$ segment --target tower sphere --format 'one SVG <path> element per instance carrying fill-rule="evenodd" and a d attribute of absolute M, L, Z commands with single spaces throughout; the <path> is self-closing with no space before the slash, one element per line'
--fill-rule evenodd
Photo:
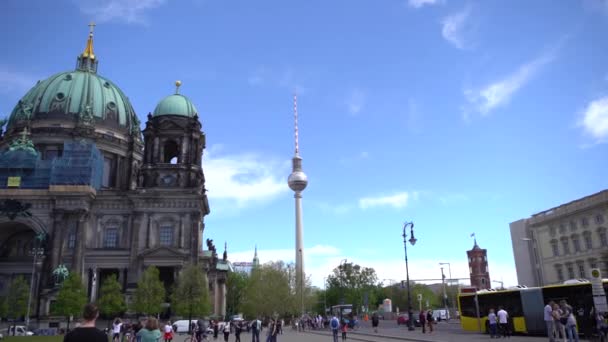
<path fill-rule="evenodd" d="M 288 184 L 291 190 L 296 191 L 303 191 L 306 187 L 308 182 L 307 177 L 304 172 L 300 171 L 293 171 L 288 178 Z"/>

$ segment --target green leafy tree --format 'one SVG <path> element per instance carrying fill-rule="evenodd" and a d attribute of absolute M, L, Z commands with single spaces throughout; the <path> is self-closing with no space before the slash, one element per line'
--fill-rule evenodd
<path fill-rule="evenodd" d="M 227 292 L 226 297 L 226 310 L 228 315 L 234 315 L 242 312 L 242 303 L 246 296 L 246 289 L 248 285 L 249 281 L 249 275 L 244 272 L 232 272 L 228 274 L 226 282 L 226 288 Z"/>
<path fill-rule="evenodd" d="M 358 312 L 363 305 L 377 302 L 375 297 L 377 280 L 377 276 L 373 268 L 363 267 L 353 263 L 343 263 L 334 269 L 333 273 L 328 276 L 328 289 L 327 291 L 328 299 L 331 298 L 331 305 L 335 305 L 344 302 L 343 304 L 352 304 L 354 312 Z"/>
<path fill-rule="evenodd" d="M 161 307 L 164 302 L 165 296 L 165 288 L 159 276 L 160 274 L 158 268 L 150 265 L 144 272 L 137 284 L 137 288 L 134 294 L 133 308 L 136 312 L 149 315 L 156 315 L 161 311 Z"/>
<path fill-rule="evenodd" d="M 6 300 L 6 305 L 7 309 L 6 314 L 9 318 L 15 319 L 15 325 L 17 320 L 26 315 L 27 311 L 27 305 L 29 294 L 29 285 L 23 276 L 18 276 L 13 279 L 9 286 L 8 293 Z"/>
<path fill-rule="evenodd" d="M 81 313 L 83 307 L 87 302 L 87 298 L 85 290 L 80 277 L 76 272 L 71 272 L 62 284 L 57 296 L 56 302 L 54 308 L 54 313 L 58 315 L 65 316 L 67 319 L 67 328 L 69 329 L 71 318 L 76 317 Z"/>
<path fill-rule="evenodd" d="M 195 265 L 188 265 L 180 272 L 172 297 L 172 306 L 177 314 L 183 316 L 187 316 L 188 320 L 192 320 L 193 315 L 202 316 L 209 314 L 211 310 L 207 278 L 200 267 Z M 189 333 L 191 328 L 189 325 Z"/>
<path fill-rule="evenodd" d="M 290 284 L 290 273 L 293 277 L 293 269 L 286 266 L 283 262 L 267 263 L 251 271 L 250 280 L 246 288 L 242 309 L 244 314 L 248 317 L 265 316 L 276 316 L 274 315 L 287 316 L 299 312 L 299 306 L 295 306 L 299 302 L 300 296 Z"/>
<path fill-rule="evenodd" d="M 125 298 L 122 292 L 122 288 L 115 274 L 114 274 L 104 280 L 100 290 L 100 296 L 98 303 L 101 313 L 110 318 L 118 315 L 122 313 L 126 310 Z"/>

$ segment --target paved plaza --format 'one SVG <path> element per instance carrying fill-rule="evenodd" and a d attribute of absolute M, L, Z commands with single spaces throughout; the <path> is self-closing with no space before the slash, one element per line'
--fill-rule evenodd
<path fill-rule="evenodd" d="M 402 341 L 437 342 L 457 342 L 480 341 L 487 341 L 491 340 L 489 335 L 462 331 L 459 324 L 448 323 L 438 324 L 436 331 L 432 334 L 423 334 L 420 328 L 410 332 L 403 326 L 398 326 L 392 321 L 381 322 L 378 334 L 376 334 L 365 324 L 356 332 L 349 331 L 347 337 L 347 341 L 391 342 Z M 278 337 L 277 342 L 333 342 L 331 334 L 328 330 L 297 332 L 287 328 L 283 334 Z M 548 339 L 543 337 L 514 336 L 508 339 L 511 342 L 527 342 L 544 341 Z M 241 342 L 251 342 L 251 334 L 247 333 L 241 333 Z M 182 342 L 185 338 L 185 334 L 175 339 L 176 342 Z M 260 336 L 262 341 L 265 341 L 266 335 L 264 330 Z M 235 338 L 232 333 L 229 338 L 229 342 L 234 342 Z M 217 342 L 223 341 L 223 336 L 218 336 Z"/>

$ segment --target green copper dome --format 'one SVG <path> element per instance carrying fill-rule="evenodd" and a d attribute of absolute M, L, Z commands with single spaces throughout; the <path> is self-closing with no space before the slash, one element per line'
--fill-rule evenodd
<path fill-rule="evenodd" d="M 193 103 L 186 97 L 180 94 L 175 94 L 166 97 L 158 103 L 155 109 L 153 114 L 154 116 L 167 115 L 177 115 L 189 117 L 194 117 L 198 113 Z"/>
<path fill-rule="evenodd" d="M 58 125 L 60 121 L 72 121 L 79 125 L 97 126 L 101 125 L 111 128 L 122 128 L 131 133 L 139 133 L 139 121 L 127 97 L 116 85 L 109 80 L 97 74 L 98 59 L 93 52 L 93 35 L 91 31 L 84 52 L 77 57 L 77 65 L 76 70 L 58 73 L 44 80 L 40 81 L 21 98 L 11 113 L 8 121 L 7 130 L 18 121 L 36 121 L 38 127 Z"/>
<path fill-rule="evenodd" d="M 128 99 L 116 85 L 107 79 L 89 71 L 75 70 L 56 74 L 43 81 L 39 81 L 19 102 L 11 113 L 8 125 L 9 126 L 22 115 L 34 120 L 47 114 L 62 114 L 82 117 L 90 114 L 96 120 L 107 120 L 116 125 L 129 129 L 137 120 L 136 115 Z"/>

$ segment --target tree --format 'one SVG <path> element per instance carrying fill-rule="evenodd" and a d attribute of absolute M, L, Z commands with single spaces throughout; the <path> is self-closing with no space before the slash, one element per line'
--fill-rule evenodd
<path fill-rule="evenodd" d="M 328 287 L 327 291 L 328 305 L 334 305 L 344 301 L 344 304 L 352 304 L 354 312 L 358 312 L 361 307 L 370 303 L 376 303 L 375 295 L 376 291 L 377 276 L 373 268 L 363 267 L 359 265 L 351 263 L 344 263 L 335 268 L 332 274 L 328 276 Z"/>
<path fill-rule="evenodd" d="M 136 312 L 149 315 L 156 315 L 161 311 L 161 307 L 164 302 L 165 296 L 165 289 L 164 284 L 160 281 L 159 270 L 153 266 L 149 266 L 144 272 L 137 284 L 137 288 L 134 294 L 133 308 Z"/>
<path fill-rule="evenodd" d="M 6 313 L 9 318 L 13 318 L 15 321 L 15 325 L 17 320 L 26 315 L 27 311 L 27 305 L 29 294 L 29 285 L 23 276 L 18 276 L 13 279 L 9 286 L 8 293 L 6 300 L 6 305 L 7 309 Z M 15 329 L 13 326 L 13 334 L 15 333 Z"/>
<path fill-rule="evenodd" d="M 188 265 L 180 272 L 172 297 L 172 306 L 177 314 L 183 316 L 187 316 L 189 321 L 192 320 L 193 315 L 202 316 L 207 315 L 211 310 L 207 278 L 200 267 L 195 265 Z M 191 327 L 189 324 L 189 334 Z"/>
<path fill-rule="evenodd" d="M 300 311 L 296 308 L 296 303 L 299 303 L 299 297 L 294 288 L 290 284 L 290 273 L 291 268 L 287 267 L 284 263 L 279 261 L 275 263 L 269 263 L 256 268 L 252 272 L 250 276 L 250 280 L 246 287 L 245 296 L 242 307 L 244 313 L 247 317 L 283 315 L 290 315 Z"/>
<path fill-rule="evenodd" d="M 0 297 L 0 320 L 1 318 L 5 318 L 7 317 L 8 309 L 7 298 L 5 297 Z"/>
<path fill-rule="evenodd" d="M 246 289 L 248 285 L 249 281 L 249 277 L 247 273 L 243 272 L 230 272 L 227 277 L 226 284 L 226 288 L 227 292 L 226 297 L 226 311 L 228 315 L 234 315 L 240 313 L 242 310 L 242 305 L 243 301 L 246 296 Z"/>
<path fill-rule="evenodd" d="M 98 301 L 99 308 L 101 313 L 111 318 L 112 317 L 118 315 L 126 310 L 125 298 L 122 292 L 122 288 L 120 284 L 117 279 L 117 276 L 114 274 L 109 277 L 105 279 L 102 286 L 100 290 L 100 297 Z"/>
<path fill-rule="evenodd" d="M 56 302 L 54 308 L 55 314 L 67 317 L 67 329 L 69 329 L 70 322 L 72 317 L 77 317 L 88 300 L 80 276 L 76 272 L 71 272 L 62 284 L 57 296 Z"/>

